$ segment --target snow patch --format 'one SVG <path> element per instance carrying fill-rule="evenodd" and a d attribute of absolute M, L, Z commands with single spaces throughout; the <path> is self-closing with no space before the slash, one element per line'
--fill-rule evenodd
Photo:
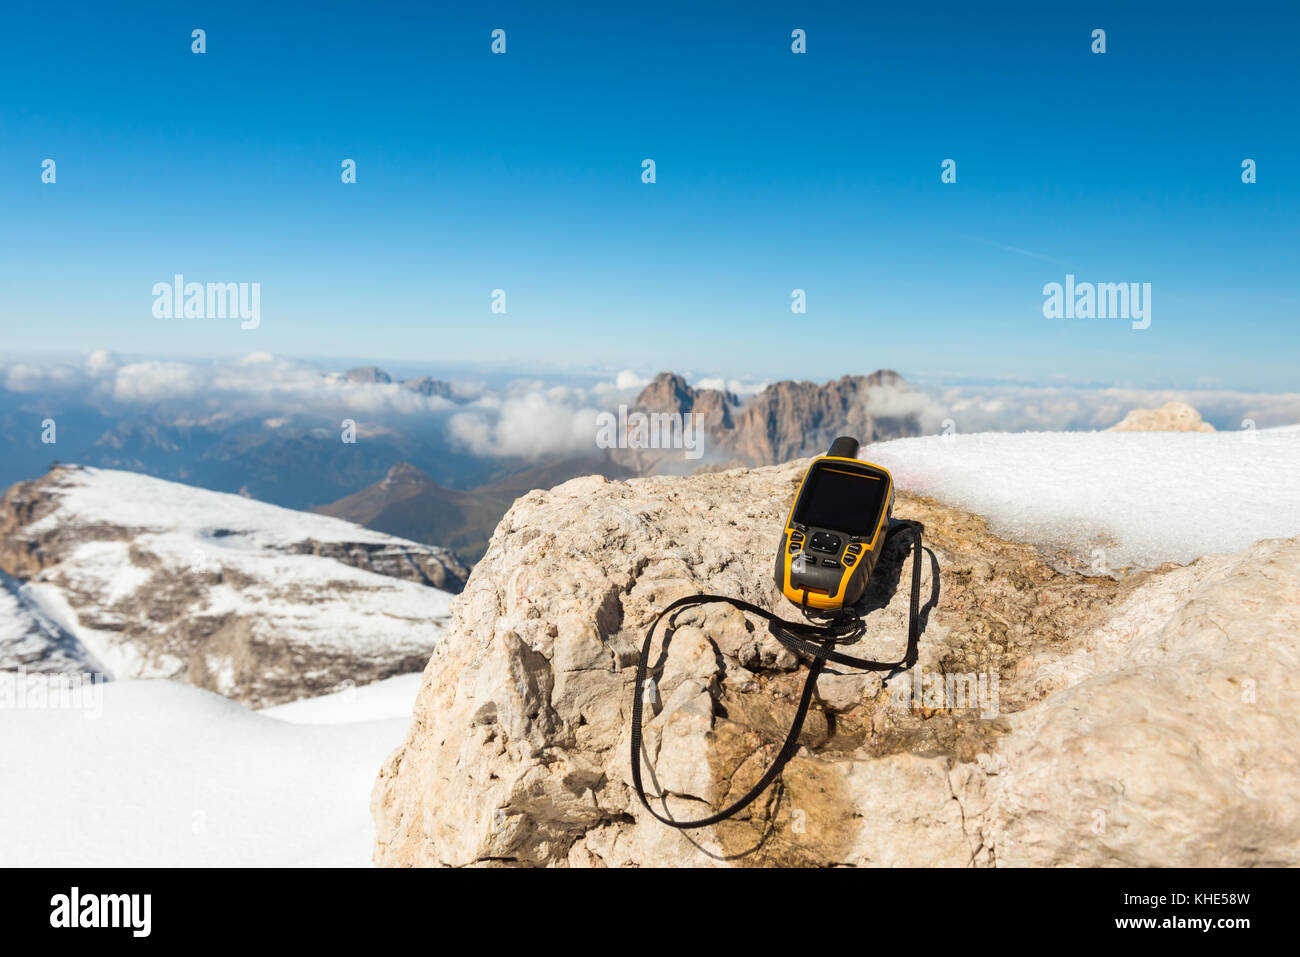
<path fill-rule="evenodd" d="M 0 866 L 94 867 L 273 866 L 368 866 L 374 839 L 368 800 L 378 767 L 406 732 L 410 717 L 347 723 L 292 723 L 254 712 L 217 695 L 167 681 L 127 681 L 104 684 L 102 716 L 89 721 L 80 709 L 16 710 L 4 712 L 5 734 L 0 737 L 0 766 L 17 772 L 0 775 Z"/>
<path fill-rule="evenodd" d="M 1300 425 L 1285 428 L 1233 433 L 982 433 L 900 439 L 868 446 L 860 456 L 891 470 L 899 489 L 929 496 L 987 517 L 995 534 L 1093 558 L 1097 548 L 1107 568 L 1154 567 L 1166 561 L 1188 563 L 1203 555 L 1240 550 L 1261 539 L 1300 536 Z"/>
<path fill-rule="evenodd" d="M 260 713 L 294 723 L 309 724 L 332 724 L 400 718 L 409 722 L 423 675 L 419 672 L 394 677 L 359 687 L 352 687 L 329 694 L 263 709 Z"/>

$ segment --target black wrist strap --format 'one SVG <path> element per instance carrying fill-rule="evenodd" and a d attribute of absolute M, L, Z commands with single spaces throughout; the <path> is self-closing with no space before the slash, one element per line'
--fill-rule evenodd
<path fill-rule="evenodd" d="M 775 780 L 798 749 L 798 741 L 819 676 L 828 662 L 870 671 L 890 671 L 910 668 L 916 662 L 920 632 L 919 613 L 923 525 L 915 520 L 896 521 L 889 529 L 890 536 L 906 528 L 914 531 L 913 562 L 909 616 L 908 646 L 904 657 L 896 662 L 881 662 L 855 657 L 832 650 L 832 645 L 852 643 L 860 639 L 865 629 L 861 616 L 855 612 L 841 612 L 824 625 L 787 621 L 764 609 L 734 597 L 714 595 L 697 595 L 681 598 L 664 608 L 651 624 L 646 634 L 637 668 L 632 706 L 631 761 L 633 782 L 639 799 L 652 816 L 671 827 L 682 829 L 703 827 L 731 817 L 755 800 Z M 772 764 L 756 784 L 736 802 L 708 817 L 689 821 L 678 821 L 659 813 L 650 804 L 643 786 L 641 768 L 643 705 L 642 699 L 654 633 L 660 622 L 671 613 L 685 607 L 722 601 L 766 620 L 773 637 L 789 650 L 812 658 L 795 716 L 783 745 Z"/>

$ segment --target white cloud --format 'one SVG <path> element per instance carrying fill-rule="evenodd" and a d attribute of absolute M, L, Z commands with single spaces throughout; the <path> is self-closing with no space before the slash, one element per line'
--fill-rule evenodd
<path fill-rule="evenodd" d="M 763 380 L 747 378 L 704 377 L 692 384 L 698 389 L 713 389 L 732 393 L 742 400 L 753 396 L 760 392 L 770 384 L 770 380 Z"/>
<path fill-rule="evenodd" d="M 595 450 L 596 418 L 600 410 L 584 403 L 580 392 L 569 387 L 516 392 L 495 403 L 478 402 L 474 410 L 453 415 L 449 424 L 453 438 L 474 453 L 483 456 L 519 456 L 532 459 L 552 454 L 574 453 Z"/>
<path fill-rule="evenodd" d="M 1100 430 L 1111 427 L 1134 408 L 1156 408 L 1170 401 L 1186 402 L 1197 409 L 1205 420 L 1221 430 L 1241 429 L 1244 419 L 1252 419 L 1259 428 L 1300 423 L 1300 393 L 1250 393 L 1227 390 L 1202 390 L 991 386 L 943 388 L 927 393 L 929 403 L 921 418 L 927 431 L 937 431 L 943 418 L 951 418 L 960 432 Z"/>
<path fill-rule="evenodd" d="M 742 400 L 756 394 L 770 384 L 770 380 L 745 377 L 704 376 L 698 378 L 686 372 L 683 376 L 695 389 L 712 389 L 732 393 Z M 632 399 L 652 381 L 632 370 L 623 370 L 616 374 L 613 381 L 602 381 L 591 387 L 591 393 L 604 399 L 614 398 L 616 404 L 621 398 Z"/>
<path fill-rule="evenodd" d="M 397 383 L 354 383 L 338 372 L 325 372 L 311 364 L 258 351 L 240 358 L 202 361 L 124 359 L 101 349 L 81 359 L 61 362 L 16 361 L 0 364 L 0 387 L 19 394 L 79 396 L 108 414 L 131 414 L 159 408 L 173 421 L 207 422 L 249 419 L 316 424 L 345 416 L 402 429 L 401 419 L 447 415 L 457 442 L 478 453 L 528 456 L 585 451 L 594 447 L 595 414 L 633 401 L 647 380 L 629 369 L 591 386 L 559 385 L 537 378 L 517 380 L 492 390 L 478 384 L 457 390 L 458 402 L 420 394 Z M 866 394 L 873 413 L 882 416 L 917 415 L 924 433 L 940 432 L 945 419 L 953 419 L 959 432 L 1105 429 L 1136 407 L 1156 407 L 1172 400 L 1189 402 L 1217 429 L 1239 429 L 1248 418 L 1259 428 L 1300 423 L 1300 393 L 1266 394 L 1217 389 L 1171 390 L 1004 385 L 922 388 L 877 386 Z M 712 377 L 696 379 L 697 388 L 724 388 L 746 401 L 766 384 L 759 379 Z"/>
<path fill-rule="evenodd" d="M 199 419 L 210 415 L 259 417 L 312 416 L 342 412 L 369 415 L 416 415 L 445 412 L 458 406 L 442 396 L 424 396 L 397 383 L 353 383 L 339 373 L 323 372 L 312 365 L 259 351 L 234 360 L 190 361 L 145 359 L 125 361 L 105 350 L 94 351 L 81 361 L 0 363 L 0 386 L 12 392 L 47 394 L 77 393 L 108 412 L 123 412 L 166 402 L 169 415 Z"/>
<path fill-rule="evenodd" d="M 865 393 L 866 401 L 873 415 L 880 417 L 904 417 L 914 415 L 919 416 L 923 421 L 936 417 L 939 411 L 932 396 L 910 386 L 877 385 L 868 387 Z"/>
<path fill-rule="evenodd" d="M 116 356 L 109 351 L 100 349 L 92 352 L 87 358 L 83 368 L 86 374 L 93 378 L 105 376 L 112 373 L 119 367 L 120 363 Z"/>
<path fill-rule="evenodd" d="M 40 366 L 18 363 L 4 368 L 3 386 L 6 390 L 23 393 L 34 393 L 46 391 L 62 391 L 76 386 L 81 378 L 77 370 L 66 366 Z"/>
<path fill-rule="evenodd" d="M 202 371 L 191 365 L 178 362 L 145 361 L 125 365 L 115 371 L 112 387 L 112 396 L 116 401 L 126 403 L 146 403 L 172 399 L 192 397 L 208 384 Z"/>

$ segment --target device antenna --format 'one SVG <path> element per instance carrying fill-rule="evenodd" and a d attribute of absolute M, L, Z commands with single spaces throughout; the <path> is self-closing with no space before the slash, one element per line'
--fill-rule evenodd
<path fill-rule="evenodd" d="M 852 437 L 846 436 L 841 436 L 834 439 L 827 454 L 832 457 L 851 458 L 856 458 L 860 447 L 859 441 Z"/>

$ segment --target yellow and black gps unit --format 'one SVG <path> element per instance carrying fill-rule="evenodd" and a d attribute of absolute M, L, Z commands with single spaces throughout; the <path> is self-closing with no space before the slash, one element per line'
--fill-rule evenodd
<path fill-rule="evenodd" d="M 860 601 L 883 546 L 894 498 L 893 476 L 885 469 L 857 459 L 859 443 L 851 437 L 836 438 L 826 455 L 813 459 L 802 479 L 787 519 L 776 559 L 776 583 L 787 599 L 803 608 L 815 611 L 835 611 Z"/>
<path fill-rule="evenodd" d="M 825 455 L 814 459 L 802 477 L 782 533 L 775 566 L 776 583 L 786 598 L 800 607 L 806 619 L 825 618 L 821 624 L 785 620 L 770 611 L 734 596 L 699 594 L 680 597 L 659 611 L 648 627 L 637 663 L 631 706 L 630 758 L 633 787 L 643 807 L 656 819 L 675 829 L 701 828 L 725 820 L 753 802 L 781 773 L 784 766 L 799 751 L 801 731 L 815 692 L 817 679 L 828 663 L 870 671 L 898 672 L 916 664 L 923 625 L 920 604 L 923 524 L 907 518 L 891 522 L 895 483 L 887 469 L 857 459 L 859 444 L 854 438 L 838 437 Z M 789 651 L 812 659 L 796 713 L 779 753 L 755 784 L 729 806 L 700 818 L 683 820 L 669 813 L 665 794 L 659 794 L 663 809 L 652 806 L 643 784 L 641 764 L 645 754 L 642 733 L 653 638 L 661 621 L 688 607 L 721 601 L 767 621 L 769 634 Z M 865 632 L 864 609 L 857 607 L 889 536 L 904 529 L 913 532 L 907 651 L 898 661 L 879 661 L 845 654 L 838 647 L 858 641 Z M 938 560 L 931 554 L 933 573 L 938 575 Z M 937 600 L 937 577 L 932 601 Z"/>

